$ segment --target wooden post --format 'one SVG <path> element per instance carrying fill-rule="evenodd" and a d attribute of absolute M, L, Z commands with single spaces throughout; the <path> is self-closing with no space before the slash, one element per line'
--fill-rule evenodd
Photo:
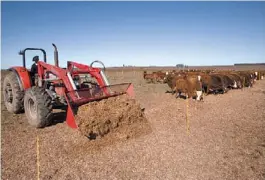
<path fill-rule="evenodd" d="M 40 160 L 39 155 L 39 138 L 37 135 L 36 143 L 37 149 L 36 147 L 37 157 L 37 180 L 41 179 L 40 178 L 40 162 L 39 158 Z"/>
<path fill-rule="evenodd" d="M 245 86 L 245 76 L 243 79 L 243 86 L 242 91 Z"/>
<path fill-rule="evenodd" d="M 190 124 L 188 114 L 189 104 L 189 100 L 187 97 L 186 102 L 186 131 L 189 136 L 190 133 Z"/>

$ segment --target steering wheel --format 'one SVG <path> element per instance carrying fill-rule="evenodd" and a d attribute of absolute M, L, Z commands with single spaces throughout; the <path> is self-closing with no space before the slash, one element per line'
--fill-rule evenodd
<path fill-rule="evenodd" d="M 93 61 L 90 65 L 92 68 L 94 63 L 98 63 L 102 65 L 103 67 L 104 72 L 105 70 L 106 69 L 104 64 L 102 64 L 104 63 L 98 60 L 94 60 L 96 61 Z"/>

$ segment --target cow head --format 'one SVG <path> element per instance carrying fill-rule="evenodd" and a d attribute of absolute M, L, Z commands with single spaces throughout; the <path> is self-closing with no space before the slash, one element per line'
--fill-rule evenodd
<path fill-rule="evenodd" d="M 236 88 L 237 88 L 237 82 L 235 80 L 234 83 L 233 87 Z"/>
<path fill-rule="evenodd" d="M 171 81 L 172 77 L 172 75 L 171 75 L 167 72 L 166 71 L 166 75 L 163 79 L 163 83 L 169 83 L 167 82 Z"/>

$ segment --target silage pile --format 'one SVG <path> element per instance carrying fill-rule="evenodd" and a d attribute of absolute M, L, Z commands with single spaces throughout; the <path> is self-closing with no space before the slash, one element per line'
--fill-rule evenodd
<path fill-rule="evenodd" d="M 77 114 L 75 118 L 79 128 L 81 134 L 86 136 L 91 139 L 95 139 L 98 137 L 102 137 L 111 132 L 113 132 L 118 129 L 123 128 L 123 134 L 130 136 L 132 133 L 132 129 L 135 129 L 136 126 L 141 126 L 147 123 L 147 120 L 144 114 L 144 111 L 136 101 L 135 99 L 131 99 L 126 95 L 122 95 L 120 96 L 112 97 L 98 101 L 92 102 L 79 107 Z"/>

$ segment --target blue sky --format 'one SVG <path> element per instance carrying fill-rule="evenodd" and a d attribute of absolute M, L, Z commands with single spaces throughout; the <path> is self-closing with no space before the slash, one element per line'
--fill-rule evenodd
<path fill-rule="evenodd" d="M 87 2 L 83 1 L 77 2 L 2 2 L 2 22 L 1 64 L 3 69 L 15 65 L 22 65 L 22 59 L 18 54 L 18 50 L 28 47 L 44 48 L 47 52 L 48 62 L 53 64 L 53 48 L 51 43 L 55 43 L 59 51 L 60 66 L 65 66 L 68 60 L 89 64 L 96 59 L 103 61 L 106 66 L 119 66 L 126 65 L 147 66 L 151 65 L 164 66 L 174 66 L 179 63 L 190 65 L 227 65 L 237 63 L 258 63 L 265 62 L 265 2 L 139 2 Z M 27 66 L 32 65 L 32 57 L 36 54 L 42 56 L 37 52 L 27 53 Z"/>

